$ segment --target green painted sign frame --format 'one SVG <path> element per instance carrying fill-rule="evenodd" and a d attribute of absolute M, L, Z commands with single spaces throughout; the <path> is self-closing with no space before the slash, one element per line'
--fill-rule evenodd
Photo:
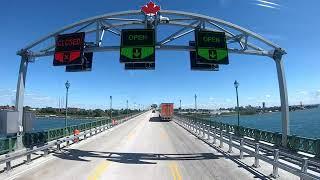
<path fill-rule="evenodd" d="M 155 61 L 155 30 L 153 29 L 123 29 L 121 33 L 120 59 L 121 64 L 122 63 L 154 63 Z"/>
<path fill-rule="evenodd" d="M 224 32 L 214 31 L 200 30 L 196 30 L 195 33 L 196 48 L 197 64 L 229 64 L 228 51 L 226 40 L 226 36 Z"/>

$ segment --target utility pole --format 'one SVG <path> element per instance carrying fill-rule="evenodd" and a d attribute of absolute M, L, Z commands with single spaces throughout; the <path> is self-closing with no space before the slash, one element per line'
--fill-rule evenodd
<path fill-rule="evenodd" d="M 180 100 L 180 112 L 181 110 L 181 98 Z"/>

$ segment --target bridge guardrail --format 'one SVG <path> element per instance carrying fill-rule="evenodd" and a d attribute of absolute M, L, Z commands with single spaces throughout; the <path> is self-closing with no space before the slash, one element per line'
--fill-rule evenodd
<path fill-rule="evenodd" d="M 238 133 L 241 136 L 246 136 L 252 138 L 253 138 L 257 141 L 262 141 L 274 144 L 278 146 L 281 146 L 281 140 L 282 136 L 281 133 L 275 132 L 266 131 L 262 130 L 245 127 L 241 126 L 233 125 L 220 122 L 212 121 L 200 118 L 196 118 L 192 116 L 187 116 L 185 117 L 192 118 L 193 118 L 200 121 L 208 121 L 208 123 L 212 126 L 219 128 L 228 132 Z M 320 139 L 308 138 L 303 137 L 294 135 L 289 135 L 288 138 L 287 148 L 291 150 L 296 152 L 299 151 L 311 154 L 316 156 L 316 157 L 320 158 Z M 177 115 L 175 116 L 183 116 L 181 115 L 175 114 Z"/>
<path fill-rule="evenodd" d="M 30 147 L 36 145 L 41 146 L 46 143 L 66 136 L 72 135 L 74 130 L 77 129 L 81 131 L 90 129 L 103 125 L 110 123 L 111 123 L 111 119 L 107 118 L 109 119 L 103 119 L 80 124 L 67 127 L 68 133 L 66 133 L 66 129 L 64 128 L 56 128 L 42 131 L 34 132 L 27 132 L 23 134 L 23 142 L 25 147 Z M 16 148 L 16 141 L 17 137 L 12 137 L 8 138 L 0 138 L 0 155 L 8 153 L 14 151 Z M 138 113 L 129 113 L 131 114 L 126 114 L 118 116 L 112 117 L 112 119 L 116 120 L 120 120 L 126 118 L 127 116 L 131 116 Z"/>
<path fill-rule="evenodd" d="M 27 159 L 26 163 L 30 163 L 32 159 L 31 160 L 31 155 L 36 152 L 43 151 L 44 156 L 48 155 L 49 149 L 50 148 L 56 147 L 57 151 L 61 149 L 61 144 L 66 143 L 67 143 L 66 146 L 69 146 L 70 141 L 73 142 L 73 140 L 78 139 L 82 136 L 85 140 L 88 136 L 92 136 L 104 131 L 105 130 L 122 123 L 128 120 L 138 116 L 144 113 L 146 111 L 143 111 L 138 113 L 132 114 L 129 116 L 125 116 L 117 117 L 116 119 L 121 121 L 117 124 L 108 123 L 100 126 L 97 126 L 98 123 L 93 123 L 95 126 L 92 128 L 81 132 L 77 135 L 70 134 L 72 135 L 65 137 L 64 137 L 48 142 L 45 144 L 39 147 L 33 146 L 24 150 L 10 153 L 0 156 L 0 164 L 6 163 L 6 167 L 5 170 L 7 171 L 11 170 L 11 161 L 25 156 L 27 157 Z"/>
<path fill-rule="evenodd" d="M 16 146 L 16 142 L 17 138 L 16 137 L 13 137 L 9 138 L 0 138 L 0 155 L 5 153 L 10 152 L 14 150 Z"/>
<path fill-rule="evenodd" d="M 232 152 L 233 147 L 239 149 L 240 153 L 240 159 L 242 159 L 244 151 L 249 155 L 254 157 L 254 162 L 253 167 L 259 168 L 259 159 L 270 164 L 273 166 L 273 171 L 271 177 L 278 178 L 278 168 L 282 169 L 298 176 L 302 179 L 320 179 L 320 163 L 309 159 L 305 157 L 296 156 L 270 146 L 265 145 L 257 141 L 253 141 L 245 138 L 236 136 L 233 132 L 227 129 L 219 127 L 214 126 L 210 121 L 206 120 L 201 120 L 193 118 L 187 116 L 175 115 L 174 121 L 186 129 L 193 134 L 200 138 L 208 144 L 212 146 L 212 144 L 216 144 L 217 138 L 220 142 L 219 148 L 222 148 L 225 143 L 229 145 L 229 149 L 228 152 Z M 296 161 L 295 165 L 291 163 L 286 163 L 283 161 L 283 157 L 287 157 L 295 159 Z M 211 136 L 214 141 L 209 142 Z M 313 173 L 307 172 L 308 169 L 314 172 Z M 299 169 L 295 166 L 299 166 L 302 169 Z M 205 134 L 207 134 L 207 139 L 205 139 Z M 282 161 L 278 161 L 281 157 Z"/>

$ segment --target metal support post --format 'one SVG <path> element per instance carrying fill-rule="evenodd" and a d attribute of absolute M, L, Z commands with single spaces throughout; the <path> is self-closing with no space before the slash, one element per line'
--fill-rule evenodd
<path fill-rule="evenodd" d="M 213 129 L 213 144 L 216 144 L 216 129 Z"/>
<path fill-rule="evenodd" d="M 301 172 L 302 174 L 307 173 L 308 165 L 308 158 L 305 158 L 305 156 L 302 160 Z M 300 180 L 303 180 L 305 178 L 300 177 Z"/>
<path fill-rule="evenodd" d="M 48 149 L 44 149 L 44 153 L 43 156 L 47 156 L 49 151 Z"/>
<path fill-rule="evenodd" d="M 277 72 L 279 86 L 281 105 L 281 109 L 282 117 L 281 115 L 282 123 L 282 146 L 286 147 L 287 145 L 287 137 L 290 133 L 289 124 L 289 111 L 288 98 L 286 81 L 285 76 L 284 67 L 282 59 L 282 54 L 278 54 L 281 52 L 277 52 L 280 50 L 275 50 L 274 55 L 274 59 L 276 64 Z"/>
<path fill-rule="evenodd" d="M 232 149 L 232 134 L 229 134 L 229 148 L 228 153 L 232 153 L 233 152 Z"/>
<path fill-rule="evenodd" d="M 244 144 L 244 140 L 242 137 L 240 140 L 240 159 L 243 159 L 243 152 Z"/>
<path fill-rule="evenodd" d="M 27 154 L 27 159 L 26 164 L 30 164 L 31 162 L 31 154 Z"/>
<path fill-rule="evenodd" d="M 17 135 L 17 149 L 19 149 L 23 148 L 22 132 L 23 130 L 23 105 L 24 101 L 25 85 L 27 72 L 28 64 L 28 57 L 26 56 L 22 56 L 21 59 L 19 71 L 17 86 L 16 95 L 15 110 L 18 111 L 18 117 L 17 122 L 19 129 L 19 131 Z"/>
<path fill-rule="evenodd" d="M 61 149 L 61 148 L 60 144 L 57 144 L 57 151 L 60 151 Z"/>
<path fill-rule="evenodd" d="M 278 178 L 279 176 L 278 171 L 278 167 L 277 163 L 278 165 L 279 155 L 279 149 L 274 149 L 273 154 L 274 152 L 274 162 L 275 164 L 273 166 L 273 171 L 271 175 L 272 178 Z"/>
<path fill-rule="evenodd" d="M 7 172 L 11 170 L 11 161 L 7 161 L 6 164 L 6 170 Z"/>
<path fill-rule="evenodd" d="M 223 148 L 223 133 L 221 129 L 220 132 L 220 146 L 218 147 Z"/>
<path fill-rule="evenodd" d="M 211 125 L 207 126 L 206 130 L 207 128 L 207 140 L 210 140 L 210 132 L 209 134 L 210 130 L 210 126 Z"/>
<path fill-rule="evenodd" d="M 204 138 L 205 138 L 205 126 L 202 122 L 201 124 L 201 130 L 202 134 L 201 137 Z"/>
<path fill-rule="evenodd" d="M 253 167 L 257 168 L 260 167 L 259 162 L 259 157 L 258 159 L 259 151 L 259 143 L 256 143 L 255 146 L 255 157 Z"/>

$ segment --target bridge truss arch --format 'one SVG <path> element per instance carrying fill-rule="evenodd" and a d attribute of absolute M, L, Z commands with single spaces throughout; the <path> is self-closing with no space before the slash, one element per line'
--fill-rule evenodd
<path fill-rule="evenodd" d="M 156 50 L 195 51 L 194 47 L 176 40 L 181 38 L 193 32 L 197 29 L 225 32 L 227 38 L 228 52 L 232 53 L 250 55 L 264 56 L 272 58 L 276 64 L 280 94 L 282 118 L 282 145 L 286 147 L 287 141 L 287 136 L 289 133 L 289 111 L 287 90 L 282 56 L 287 53 L 280 46 L 249 30 L 226 21 L 216 18 L 204 15 L 187 12 L 170 10 L 160 10 L 156 15 L 152 16 L 147 15 L 139 10 L 132 10 L 105 14 L 82 20 L 66 26 L 54 32 L 50 33 L 20 49 L 17 54 L 21 56 L 21 62 L 19 72 L 16 95 L 16 109 L 19 113 L 18 125 L 22 126 L 23 103 L 27 68 L 30 62 L 34 62 L 36 58 L 53 55 L 55 47 L 55 37 L 60 34 L 79 32 L 85 32 L 86 36 L 85 42 L 91 44 L 84 49 L 85 52 L 93 52 L 116 51 L 120 50 L 120 45 L 107 42 L 108 37 L 112 36 L 121 37 L 121 29 L 136 28 L 151 28 L 156 30 Z M 162 26 L 176 26 L 177 30 L 161 38 L 159 36 Z"/>

